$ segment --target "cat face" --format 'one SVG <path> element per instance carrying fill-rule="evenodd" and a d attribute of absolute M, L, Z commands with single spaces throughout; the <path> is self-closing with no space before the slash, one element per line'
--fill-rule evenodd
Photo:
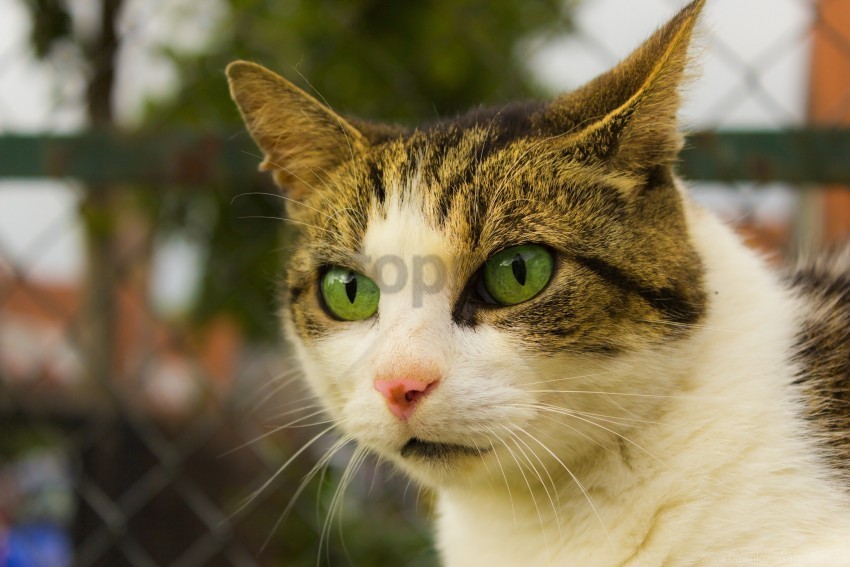
<path fill-rule="evenodd" d="M 289 83 L 257 65 L 235 62 L 228 70 L 232 91 L 252 134 L 267 155 L 264 163 L 287 194 L 289 216 L 303 228 L 288 271 L 284 320 L 313 391 L 343 431 L 424 482 L 437 485 L 478 481 L 497 470 L 572 456 L 576 461 L 658 410 L 645 394 L 664 393 L 677 373 L 660 371 L 671 362 L 670 345 L 685 337 L 706 311 L 700 262 L 691 246 L 682 201 L 670 168 L 680 142 L 675 129 L 678 84 L 686 64 L 688 40 L 702 2 L 694 2 L 615 69 L 586 86 L 549 104 L 517 104 L 486 110 L 413 131 L 344 120 Z"/>

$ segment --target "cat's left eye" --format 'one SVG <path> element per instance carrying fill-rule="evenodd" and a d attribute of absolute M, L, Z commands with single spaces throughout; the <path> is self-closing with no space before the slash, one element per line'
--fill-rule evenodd
<path fill-rule="evenodd" d="M 321 292 L 324 303 L 329 312 L 340 320 L 351 321 L 365 320 L 373 316 L 377 311 L 380 296 L 380 292 L 376 283 L 362 274 L 340 267 L 331 267 L 324 275 L 321 282 Z"/>
<path fill-rule="evenodd" d="M 530 300 L 542 291 L 552 277 L 554 270 L 554 259 L 552 253 L 545 247 L 538 245 L 521 245 L 505 249 L 489 258 L 484 265 L 482 283 L 486 293 L 495 303 L 505 306 L 518 304 Z"/>

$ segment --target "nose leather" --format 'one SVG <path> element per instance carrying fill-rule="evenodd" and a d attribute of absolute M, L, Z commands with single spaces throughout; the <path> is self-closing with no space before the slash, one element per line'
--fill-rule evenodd
<path fill-rule="evenodd" d="M 430 393 L 437 386 L 438 380 L 426 381 L 406 377 L 387 380 L 378 380 L 374 381 L 374 388 L 384 397 L 390 411 L 400 420 L 407 421 L 412 416 L 419 401 Z"/>

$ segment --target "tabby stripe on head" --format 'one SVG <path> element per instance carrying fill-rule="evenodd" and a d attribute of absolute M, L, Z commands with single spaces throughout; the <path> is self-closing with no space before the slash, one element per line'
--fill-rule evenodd
<path fill-rule="evenodd" d="M 462 192 L 457 190 L 460 187 L 471 187 L 474 182 L 477 173 L 481 163 L 478 159 L 460 163 L 458 169 L 454 169 L 451 173 L 437 180 L 441 193 L 438 200 L 437 213 L 437 220 L 440 226 L 444 226 L 448 218 L 450 213 L 454 208 L 455 203 Z M 440 163 L 435 161 L 434 164 Z"/>
<path fill-rule="evenodd" d="M 289 288 L 289 303 L 290 305 L 296 302 L 306 289 L 302 286 L 294 286 Z"/>
<path fill-rule="evenodd" d="M 386 191 L 384 185 L 383 173 L 378 164 L 374 162 L 369 163 L 368 175 L 373 188 L 375 197 L 378 204 L 382 206 L 385 202 L 386 196 Z"/>
<path fill-rule="evenodd" d="M 643 299 L 653 308 L 660 312 L 664 318 L 671 322 L 689 325 L 696 323 L 700 318 L 703 312 L 703 307 L 694 304 L 677 290 L 669 288 L 655 289 L 649 288 L 639 283 L 620 269 L 598 258 L 579 256 L 573 256 L 573 260 L 582 265 L 615 286 L 626 292 L 638 295 Z"/>

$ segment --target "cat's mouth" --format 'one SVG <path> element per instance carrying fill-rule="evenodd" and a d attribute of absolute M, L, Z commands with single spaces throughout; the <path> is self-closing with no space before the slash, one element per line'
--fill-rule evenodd
<path fill-rule="evenodd" d="M 401 448 L 400 453 L 403 458 L 442 459 L 458 456 L 478 456 L 490 450 L 490 446 L 484 448 L 457 444 L 428 441 L 413 437 Z"/>

